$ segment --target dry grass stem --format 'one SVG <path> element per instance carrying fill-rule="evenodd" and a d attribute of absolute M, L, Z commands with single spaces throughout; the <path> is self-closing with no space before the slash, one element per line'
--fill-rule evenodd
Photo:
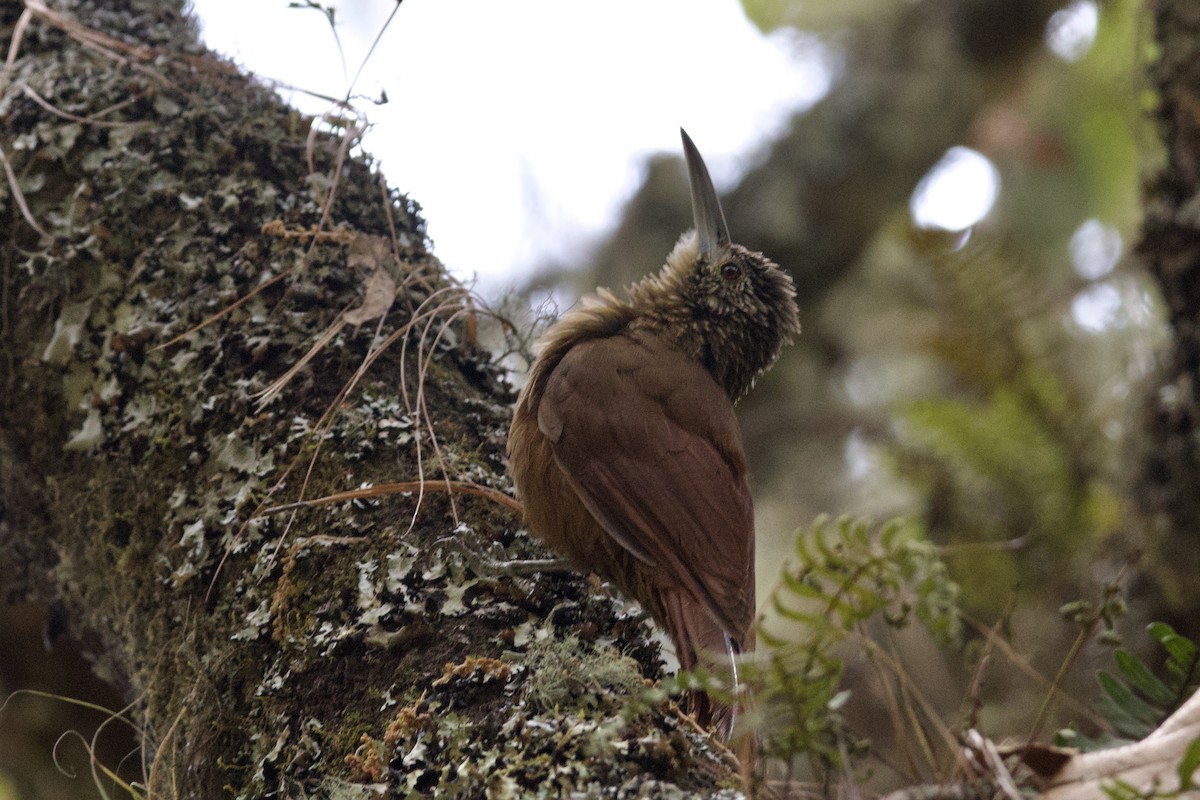
<path fill-rule="evenodd" d="M 483 485 L 465 481 L 439 480 L 433 481 L 408 481 L 383 484 L 340 492 L 322 497 L 269 507 L 256 512 L 256 517 L 263 517 L 303 508 L 312 508 L 360 499 L 385 496 L 395 494 L 409 494 L 426 490 L 436 492 L 443 491 L 454 494 L 481 497 L 517 513 L 521 513 L 523 509 L 519 501 L 504 492 Z"/>
<path fill-rule="evenodd" d="M 50 234 L 38 224 L 27 204 L 19 184 L 18 178 L 13 170 L 10 162 L 2 148 L 0 148 L 0 163 L 2 163 L 9 187 L 24 219 L 40 236 L 47 238 L 52 238 Z"/>

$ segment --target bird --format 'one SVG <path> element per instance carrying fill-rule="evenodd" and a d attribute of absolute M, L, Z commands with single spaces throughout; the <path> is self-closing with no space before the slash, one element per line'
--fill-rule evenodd
<path fill-rule="evenodd" d="M 507 445 L 509 469 L 529 533 L 581 570 L 594 573 L 637 602 L 670 634 L 681 670 L 728 660 L 736 689 L 737 656 L 754 649 L 755 590 L 753 510 L 745 454 L 734 407 L 801 328 L 791 275 L 764 255 L 732 242 L 721 205 L 702 157 L 687 132 L 681 129 L 695 226 L 681 235 L 660 270 L 627 287 L 624 299 L 601 287 L 545 331 L 514 409 Z M 716 728 L 727 740 L 732 734 L 737 708 L 693 690 L 683 704 L 700 724 Z"/>

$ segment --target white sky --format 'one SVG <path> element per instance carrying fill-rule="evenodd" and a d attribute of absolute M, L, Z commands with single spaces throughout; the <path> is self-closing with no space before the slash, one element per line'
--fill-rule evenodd
<path fill-rule="evenodd" d="M 686 127 L 704 155 L 719 189 L 732 184 L 759 148 L 781 133 L 790 113 L 812 104 L 828 91 L 837 71 L 837 54 L 801 34 L 762 36 L 745 18 L 738 0 L 611 0 L 589 3 L 557 0 L 404 0 L 355 84 L 356 104 L 371 125 L 363 146 L 380 160 L 389 182 L 422 204 L 437 255 L 462 278 L 478 276 L 485 289 L 519 282 L 541 264 L 599 238 L 640 182 L 646 158 L 656 152 L 679 152 L 678 127 Z M 390 0 L 334 0 L 344 64 L 326 18 L 317 10 L 288 8 L 288 0 L 191 0 L 208 44 L 261 76 L 320 94 L 343 97 L 396 4 Z M 957 146 L 917 186 L 910 208 L 919 225 L 964 231 L 988 213 L 1001 187 L 995 167 L 980 153 Z M 1047 31 L 1047 46 L 1064 60 L 1077 60 L 1090 47 L 1097 28 L 1095 0 L 1078 0 L 1053 17 Z M 291 92 L 288 99 L 309 114 L 331 110 L 328 102 Z M 372 103 L 385 91 L 388 104 Z"/>
<path fill-rule="evenodd" d="M 796 36 L 764 38 L 745 18 L 737 0 L 611 0 L 601 3 L 532 0 L 404 0 L 354 89 L 372 126 L 364 147 L 379 158 L 389 182 L 422 203 L 438 256 L 462 277 L 478 274 L 484 283 L 513 282 L 548 258 L 600 235 L 638 184 L 647 155 L 662 151 L 679 152 L 679 126 L 685 127 L 701 149 L 719 187 L 731 183 L 756 148 L 780 133 L 790 111 L 816 101 L 829 87 L 833 56 L 813 41 Z M 207 43 L 257 74 L 312 91 L 342 97 L 395 4 L 384 0 L 337 4 L 338 33 L 345 56 L 345 69 L 325 17 L 313 9 L 288 9 L 286 0 L 192 0 Z M 289 98 L 307 112 L 328 110 L 327 102 L 298 94 Z M 385 106 L 370 102 L 383 90 L 390 98 Z"/>

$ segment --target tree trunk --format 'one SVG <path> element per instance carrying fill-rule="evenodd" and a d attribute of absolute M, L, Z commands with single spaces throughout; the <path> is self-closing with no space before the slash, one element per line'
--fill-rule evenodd
<path fill-rule="evenodd" d="M 1155 7 L 1155 31 L 1160 55 L 1150 72 L 1159 90 L 1158 116 L 1167 161 L 1148 195 L 1140 253 L 1161 289 L 1172 333 L 1172 345 L 1164 364 L 1160 382 L 1151 399 L 1140 497 L 1152 516 L 1149 566 L 1173 622 L 1182 633 L 1200 637 L 1200 599 L 1195 588 L 1200 569 L 1200 213 L 1200 113 L 1200 6 L 1190 0 L 1160 0 Z"/>
<path fill-rule="evenodd" d="M 621 786 L 640 797 L 707 796 L 738 785 L 727 756 L 667 704 L 634 700 L 661 666 L 647 625 L 600 589 L 576 577 L 545 574 L 526 579 L 478 575 L 465 551 L 513 558 L 545 555 L 522 531 L 514 511 L 495 496 L 510 489 L 502 461 L 510 395 L 499 367 L 473 341 L 479 311 L 428 251 L 416 204 L 386 188 L 366 157 L 348 157 L 353 122 L 308 120 L 202 48 L 176 2 L 61 2 L 62 11 L 9 0 L 0 5 L 0 22 L 17 56 L 3 76 L 1 147 L 9 177 L 0 190 L 0 539 L 0 582 L 8 599 L 33 598 L 60 608 L 72 635 L 87 642 L 98 672 L 124 691 L 146 750 L 145 784 L 174 797 L 299 796 L 390 787 L 400 796 L 508 796 L 537 788 L 555 796 Z M 422 490 L 278 511 L 276 507 L 357 487 L 424 479 Z M 451 495 L 448 478 L 486 488 Z"/>

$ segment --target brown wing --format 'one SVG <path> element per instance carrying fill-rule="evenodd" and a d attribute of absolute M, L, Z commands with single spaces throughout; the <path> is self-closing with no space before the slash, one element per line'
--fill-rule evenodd
<path fill-rule="evenodd" d="M 664 586 L 683 589 L 697 598 L 729 634 L 739 641 L 749 628 L 754 612 L 753 563 L 753 514 L 738 426 L 730 400 L 705 369 L 645 333 L 589 341 L 573 347 L 549 378 L 538 409 L 539 427 L 552 443 L 556 460 L 593 516 L 612 537 L 642 561 L 657 566 Z"/>

